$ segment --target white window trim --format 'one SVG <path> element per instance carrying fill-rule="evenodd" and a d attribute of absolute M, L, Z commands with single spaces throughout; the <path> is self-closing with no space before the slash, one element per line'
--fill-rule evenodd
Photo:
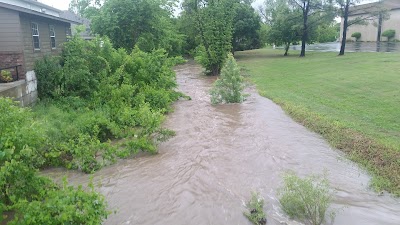
<path fill-rule="evenodd" d="M 41 49 L 40 42 L 40 36 L 38 23 L 34 22 L 31 22 L 31 28 L 32 36 L 33 49 L 35 50 L 39 50 Z M 35 48 L 34 38 L 33 37 L 38 37 L 38 40 L 39 48 Z M 34 34 L 32 25 L 34 25 L 32 24 L 36 25 L 37 34 Z"/>
<path fill-rule="evenodd" d="M 56 44 L 56 36 L 55 29 L 54 25 L 49 25 L 50 37 L 50 41 L 51 49 L 56 49 L 57 45 Z M 55 46 L 53 48 L 52 42 L 52 38 L 54 38 L 54 42 Z M 52 31 L 53 29 L 53 36 L 52 34 L 51 30 Z"/>

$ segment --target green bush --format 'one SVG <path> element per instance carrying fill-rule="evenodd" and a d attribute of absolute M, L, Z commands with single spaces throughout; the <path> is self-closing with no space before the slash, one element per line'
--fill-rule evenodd
<path fill-rule="evenodd" d="M 246 206 L 249 212 L 245 212 L 244 214 L 253 224 L 258 225 L 262 225 L 266 224 L 267 220 L 266 221 L 266 216 L 263 210 L 264 204 L 264 199 L 261 198 L 258 193 L 252 193 L 252 197 L 250 201 L 248 202 Z"/>
<path fill-rule="evenodd" d="M 361 33 L 360 32 L 356 32 L 354 33 L 350 36 L 356 39 L 356 41 L 360 41 L 359 40 L 361 37 Z"/>
<path fill-rule="evenodd" d="M 330 188 L 328 180 L 324 177 L 310 176 L 303 179 L 292 173 L 287 173 L 284 177 L 284 184 L 279 191 L 279 200 L 282 206 L 283 211 L 288 214 L 291 218 L 298 219 L 306 224 L 319 225 L 326 222 L 326 216 L 328 213 L 332 222 L 337 212 L 333 211 L 327 212 L 333 200 L 333 193 Z"/>
<path fill-rule="evenodd" d="M 383 37 L 387 37 L 388 41 L 389 41 L 393 38 L 395 37 L 396 33 L 396 31 L 392 29 L 391 29 L 384 31 L 382 34 Z"/>
<path fill-rule="evenodd" d="M 57 97 L 61 95 L 61 89 L 62 79 L 61 66 L 58 57 L 45 56 L 43 59 L 36 61 L 34 66 L 36 75 L 38 80 L 39 80 L 37 88 L 38 88 L 38 92 L 39 98 L 43 99 L 48 98 L 53 98 Z"/>
<path fill-rule="evenodd" d="M 81 186 L 76 189 L 71 186 L 67 186 L 67 182 L 65 180 L 63 187 L 51 189 L 47 191 L 43 199 L 32 201 L 22 200 L 13 207 L 16 213 L 15 218 L 9 223 L 10 225 L 27 224 L 78 224 L 99 225 L 106 219 L 109 214 L 106 203 L 103 196 L 95 192 L 93 185 L 90 183 L 90 190 L 85 192 Z"/>
<path fill-rule="evenodd" d="M 244 88 L 243 79 L 244 78 L 240 75 L 240 71 L 232 54 L 229 54 L 228 59 L 222 70 L 220 77 L 217 81 L 215 81 L 214 85 L 210 92 L 212 104 L 217 104 L 225 102 L 226 103 L 237 103 L 244 102 L 245 98 L 242 92 Z"/>
<path fill-rule="evenodd" d="M 3 219 L 3 211 L 12 211 L 16 213 L 16 218 L 9 224 L 60 224 L 64 221 L 70 224 L 99 224 L 108 215 L 105 210 L 106 206 L 102 197 L 93 191 L 88 193 L 84 192 L 80 189 L 76 190 L 71 187 L 61 189 L 49 179 L 42 177 L 37 174 L 37 168 L 47 164 L 46 160 L 49 156 L 47 150 L 51 144 L 50 140 L 46 138 L 45 131 L 42 124 L 35 120 L 34 115 L 29 109 L 18 107 L 11 99 L 0 98 L 0 146 L 0 223 Z M 58 210 L 62 213 L 62 219 L 56 218 L 56 214 L 53 210 Z M 76 207 L 82 206 L 80 211 L 76 211 Z"/>

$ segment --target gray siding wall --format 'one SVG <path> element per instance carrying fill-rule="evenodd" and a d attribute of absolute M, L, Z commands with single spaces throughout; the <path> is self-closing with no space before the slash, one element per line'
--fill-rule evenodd
<path fill-rule="evenodd" d="M 15 11 L 3 8 L 0 8 L 0 52 L 21 52 L 22 50 L 22 44 L 21 46 L 22 41 L 21 28 L 20 24 L 19 13 Z"/>
<path fill-rule="evenodd" d="M 21 13 L 20 15 L 21 27 L 23 39 L 23 47 L 25 62 L 26 71 L 33 70 L 34 66 L 34 62 L 39 59 L 46 55 L 57 55 L 61 53 L 61 49 L 63 44 L 67 41 L 67 29 L 71 24 L 49 19 L 27 14 Z M 33 22 L 37 23 L 39 28 L 40 50 L 34 50 L 31 26 L 32 21 Z M 49 25 L 53 25 L 55 29 L 56 43 L 56 49 L 51 48 L 50 32 Z"/>

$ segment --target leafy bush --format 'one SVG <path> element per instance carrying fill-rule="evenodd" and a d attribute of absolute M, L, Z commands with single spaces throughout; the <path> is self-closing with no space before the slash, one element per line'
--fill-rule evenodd
<path fill-rule="evenodd" d="M 43 59 L 36 61 L 34 67 L 35 67 L 35 71 L 37 78 L 40 82 L 39 81 L 37 86 L 38 90 L 39 98 L 43 99 L 47 98 L 51 98 L 58 97 L 61 93 L 62 76 L 61 69 L 59 58 L 46 56 Z"/>
<path fill-rule="evenodd" d="M 319 225 L 326 222 L 326 215 L 329 214 L 332 222 L 337 212 L 333 211 L 327 213 L 333 199 L 333 193 L 330 189 L 328 180 L 324 177 L 310 176 L 303 179 L 293 173 L 289 173 L 284 176 L 284 185 L 279 191 L 279 200 L 285 213 L 286 213 L 292 218 L 298 219 L 306 224 Z"/>
<path fill-rule="evenodd" d="M 361 37 L 361 33 L 360 32 L 356 32 L 352 34 L 351 37 L 354 37 L 356 40 L 357 42 Z"/>
<path fill-rule="evenodd" d="M 20 108 L 10 99 L 0 98 L 0 146 L 0 223 L 3 219 L 3 210 L 16 212 L 16 218 L 9 224 L 59 224 L 63 222 L 68 222 L 71 224 L 99 224 L 108 215 L 105 210 L 106 206 L 102 197 L 93 191 L 88 193 L 84 192 L 80 189 L 76 190 L 71 187 L 61 189 L 49 179 L 39 176 L 36 168 L 43 166 L 48 158 L 48 153 L 45 151 L 48 147 L 49 141 L 46 137 L 45 133 L 41 124 L 34 120 L 33 114 L 28 108 Z M 56 217 L 56 212 L 51 210 L 58 210 L 62 214 L 61 219 Z M 76 211 L 76 206 L 81 207 L 80 210 Z"/>
<path fill-rule="evenodd" d="M 67 186 L 67 182 L 65 180 L 62 188 L 56 188 L 46 191 L 46 195 L 40 200 L 30 201 L 22 200 L 16 204 L 13 208 L 16 212 L 14 220 L 9 223 L 10 225 L 25 224 L 84 224 L 97 225 L 102 223 L 107 217 L 109 213 L 106 208 L 107 206 L 103 197 L 94 190 L 93 184 L 90 184 L 90 191 L 84 191 L 81 185 L 76 189 L 71 186 Z"/>
<path fill-rule="evenodd" d="M 10 71 L 6 70 L 0 70 L 0 81 L 6 82 L 10 82 L 13 81 L 13 78 Z"/>
<path fill-rule="evenodd" d="M 226 103 L 237 103 L 244 102 L 245 98 L 242 92 L 244 88 L 243 82 L 243 78 L 240 74 L 240 71 L 232 54 L 229 54 L 228 59 L 222 70 L 220 78 L 215 82 L 213 87 L 210 92 L 212 104 L 217 104 L 225 102 Z"/>
<path fill-rule="evenodd" d="M 248 208 L 249 212 L 245 212 L 244 214 L 253 224 L 258 225 L 262 225 L 266 224 L 267 220 L 266 221 L 266 216 L 263 210 L 264 203 L 264 199 L 261 198 L 258 193 L 252 193 L 252 197 L 250 201 L 249 201 L 247 205 L 247 210 Z"/>
<path fill-rule="evenodd" d="M 394 38 L 396 34 L 396 31 L 392 29 L 391 29 L 384 31 L 382 34 L 383 37 L 387 37 L 388 41 L 390 41 L 390 39 Z"/>

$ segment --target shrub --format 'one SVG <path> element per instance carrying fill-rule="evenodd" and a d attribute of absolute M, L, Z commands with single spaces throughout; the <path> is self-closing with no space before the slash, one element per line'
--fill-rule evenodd
<path fill-rule="evenodd" d="M 242 92 L 244 88 L 243 79 L 244 78 L 240 75 L 240 71 L 232 54 L 229 54 L 228 59 L 222 70 L 220 77 L 217 81 L 215 81 L 214 85 L 210 92 L 212 104 L 217 104 L 225 102 L 226 103 L 237 103 L 244 102 L 245 98 Z"/>
<path fill-rule="evenodd" d="M 81 185 L 76 189 L 71 186 L 67 186 L 67 182 L 65 180 L 63 186 L 60 188 L 56 188 L 46 191 L 46 195 L 43 199 L 32 201 L 22 200 L 12 208 L 16 211 L 15 219 L 9 223 L 10 225 L 23 224 L 80 224 L 97 225 L 102 223 L 107 217 L 109 213 L 106 209 L 107 205 L 103 197 L 95 191 L 92 183 L 89 184 L 90 191 L 84 191 Z"/>
<path fill-rule="evenodd" d="M 396 33 L 396 31 L 392 29 L 391 29 L 384 31 L 382 34 L 383 37 L 387 37 L 388 41 L 390 41 L 390 39 L 394 38 Z"/>
<path fill-rule="evenodd" d="M 361 33 L 360 32 L 356 32 L 354 33 L 350 36 L 356 39 L 356 41 L 360 41 L 359 40 L 361 37 Z"/>
<path fill-rule="evenodd" d="M 264 203 L 264 199 L 261 198 L 258 193 L 252 193 L 252 195 L 251 199 L 247 204 L 246 206 L 249 212 L 245 212 L 244 214 L 253 224 L 258 225 L 262 225 L 266 224 L 267 220 L 266 221 L 266 216 L 263 210 Z"/>
<path fill-rule="evenodd" d="M 62 77 L 61 68 L 58 57 L 46 56 L 40 60 L 36 61 L 34 66 L 36 75 L 38 80 L 39 80 L 37 88 L 38 88 L 38 92 L 39 98 L 43 99 L 48 98 L 54 98 L 60 96 L 61 92 Z"/>
<path fill-rule="evenodd" d="M 330 190 L 329 183 L 326 177 L 310 176 L 303 179 L 293 173 L 289 173 L 284 176 L 284 185 L 279 191 L 279 200 L 282 206 L 283 211 L 286 213 L 292 218 L 298 219 L 306 224 L 319 225 L 326 222 L 326 215 L 329 214 L 332 221 L 334 219 L 336 212 L 332 211 L 328 214 L 328 209 L 332 202 L 333 198 L 333 192 Z"/>
<path fill-rule="evenodd" d="M 10 82 L 13 81 L 13 78 L 10 71 L 6 70 L 0 70 L 0 81 L 6 82 Z"/>

